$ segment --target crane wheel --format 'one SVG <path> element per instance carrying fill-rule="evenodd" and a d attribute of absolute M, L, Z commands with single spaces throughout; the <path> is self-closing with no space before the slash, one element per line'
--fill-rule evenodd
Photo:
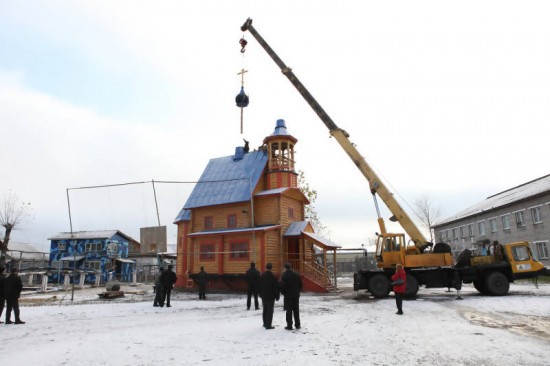
<path fill-rule="evenodd" d="M 485 286 L 489 295 L 496 296 L 503 296 L 507 294 L 509 290 L 509 281 L 507 277 L 503 273 L 499 272 L 493 272 L 488 274 L 485 281 Z"/>
<path fill-rule="evenodd" d="M 409 298 L 415 297 L 419 289 L 419 285 L 417 279 L 412 275 L 407 273 L 406 278 L 406 288 L 405 292 L 404 297 Z"/>
<path fill-rule="evenodd" d="M 388 278 L 383 274 L 377 274 L 373 276 L 368 280 L 368 291 L 376 298 L 384 298 L 388 296 L 390 292 L 391 288 L 390 282 Z"/>
<path fill-rule="evenodd" d="M 485 295 L 487 294 L 487 290 L 485 284 L 486 283 L 482 280 L 477 280 L 472 282 L 476 290 L 481 294 Z"/>

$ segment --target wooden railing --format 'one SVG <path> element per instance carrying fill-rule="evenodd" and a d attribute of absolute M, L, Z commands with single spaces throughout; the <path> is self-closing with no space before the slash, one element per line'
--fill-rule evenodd
<path fill-rule="evenodd" d="M 305 276 L 312 279 L 321 285 L 325 287 L 333 284 L 334 273 L 321 265 L 321 264 L 314 262 L 301 262 L 297 259 L 287 260 L 291 265 L 293 269 L 299 272 Z"/>
<path fill-rule="evenodd" d="M 304 269 L 303 274 L 307 277 L 311 278 L 320 284 L 325 287 L 332 284 L 332 272 L 320 265 L 316 263 L 304 263 Z"/>
<path fill-rule="evenodd" d="M 301 271 L 300 260 L 296 259 L 288 260 L 288 261 L 291 265 L 292 269 L 293 269 L 299 272 Z"/>

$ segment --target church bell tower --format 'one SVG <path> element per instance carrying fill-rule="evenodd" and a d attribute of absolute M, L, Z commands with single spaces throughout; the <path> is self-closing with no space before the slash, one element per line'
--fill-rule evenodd
<path fill-rule="evenodd" d="M 264 145 L 267 147 L 268 155 L 267 189 L 273 189 L 285 187 L 296 188 L 298 187 L 297 179 L 298 175 L 295 170 L 294 151 L 294 147 L 298 140 L 288 133 L 284 119 L 278 119 L 276 125 L 274 132 L 269 136 L 264 139 Z"/>

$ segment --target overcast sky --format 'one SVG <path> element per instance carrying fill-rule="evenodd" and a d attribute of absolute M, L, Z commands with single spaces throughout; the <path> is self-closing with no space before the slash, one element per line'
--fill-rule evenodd
<path fill-rule="evenodd" d="M 366 181 L 315 114 L 249 33 L 247 51 L 240 54 L 241 25 L 251 16 L 258 31 L 300 79 L 340 128 L 347 130 L 358 149 L 401 198 L 406 209 L 424 194 L 430 197 L 445 218 L 493 194 L 550 173 L 548 164 L 550 127 L 550 41 L 549 4 L 545 1 L 279 1 L 28 1 L 0 0 L 0 196 L 13 192 L 33 205 L 34 218 L 13 234 L 12 240 L 30 242 L 46 250 L 49 237 L 69 229 L 67 188 L 144 181 L 196 181 L 210 158 L 231 155 L 245 136 L 254 149 L 273 131 L 276 119 L 285 118 L 289 132 L 298 139 L 296 166 L 305 172 L 309 184 L 318 191 L 317 210 L 324 224 L 330 229 L 330 240 L 351 248 L 366 242 L 377 229 L 374 205 Z M 151 183 L 117 188 L 69 191 L 74 230 L 118 229 L 139 240 L 139 227 L 158 225 Z M 175 242 L 176 229 L 172 222 L 193 188 L 191 184 L 155 184 L 161 224 L 168 226 L 169 242 Z M 239 110 L 233 101 L 240 88 L 239 70 L 246 68 L 245 88 L 251 102 L 244 112 L 244 135 L 240 134 Z"/>

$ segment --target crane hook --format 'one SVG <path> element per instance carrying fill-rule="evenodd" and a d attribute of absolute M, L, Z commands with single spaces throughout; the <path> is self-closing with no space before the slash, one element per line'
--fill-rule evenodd
<path fill-rule="evenodd" d="M 245 48 L 247 44 L 247 41 L 243 38 L 241 38 L 239 42 L 239 43 L 241 46 L 241 51 L 239 52 L 243 53 L 245 52 Z"/>

